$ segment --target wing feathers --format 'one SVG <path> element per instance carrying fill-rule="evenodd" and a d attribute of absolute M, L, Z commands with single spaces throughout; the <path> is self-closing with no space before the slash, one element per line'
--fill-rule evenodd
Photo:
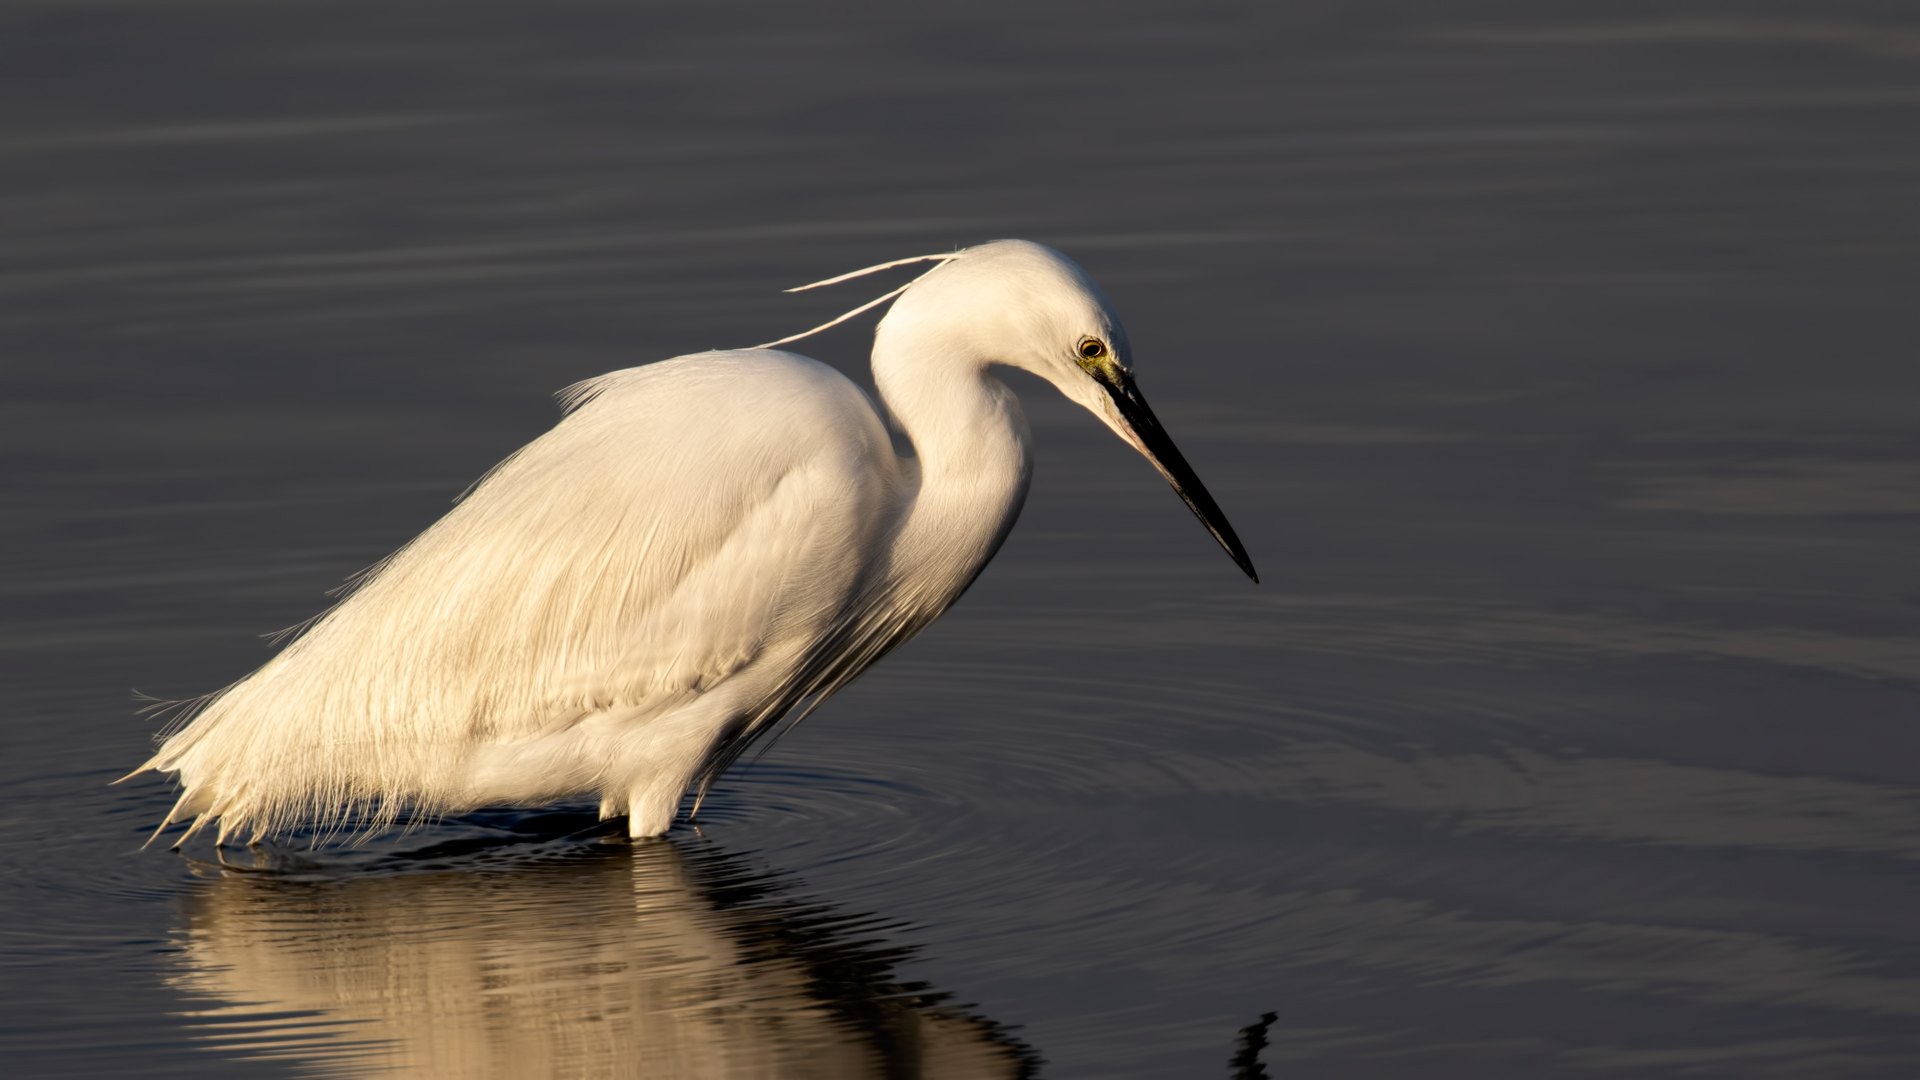
<path fill-rule="evenodd" d="M 464 759 L 483 744 L 542 738 L 611 709 L 639 719 L 683 703 L 756 663 L 784 661 L 819 685 L 825 638 L 840 637 L 851 599 L 862 593 L 899 484 L 897 464 L 874 409 L 856 387 L 821 364 L 779 353 L 721 353 L 682 358 L 591 379 L 565 392 L 571 411 L 555 429 L 501 463 L 440 521 L 364 577 L 350 595 L 256 673 L 213 698 L 146 766 L 179 772 L 188 789 L 177 812 L 222 817 L 222 828 L 272 829 L 297 819 L 359 813 L 387 820 L 403 805 L 443 808 L 485 800 L 487 793 L 461 789 Z"/>

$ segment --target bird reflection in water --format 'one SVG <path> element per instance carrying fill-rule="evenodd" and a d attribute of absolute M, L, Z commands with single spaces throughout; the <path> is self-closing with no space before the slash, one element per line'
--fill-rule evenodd
<path fill-rule="evenodd" d="M 177 987 L 192 998 L 216 1000 L 185 1015 L 212 1045 L 250 1059 L 279 1059 L 310 1075 L 381 1077 L 909 1078 L 982 1080 L 1033 1076 L 1039 1059 L 996 1024 L 967 1015 L 921 984 L 896 982 L 890 969 L 911 950 L 871 944 L 883 923 L 792 898 L 780 880 L 702 842 L 581 843 L 576 836 L 512 846 L 483 838 L 326 866 L 299 855 L 256 853 L 253 866 L 195 864 L 204 877 L 188 898 Z"/>

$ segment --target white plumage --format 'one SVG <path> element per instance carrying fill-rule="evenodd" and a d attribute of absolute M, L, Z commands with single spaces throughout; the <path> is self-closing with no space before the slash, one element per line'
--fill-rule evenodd
<path fill-rule="evenodd" d="M 705 786 L 784 715 L 822 699 L 940 614 L 964 591 L 1008 534 L 1025 497 L 1031 465 L 1027 426 L 1014 394 L 988 370 L 998 363 L 1040 374 L 1152 459 L 1251 577 L 1253 568 L 1227 524 L 1133 388 L 1126 336 L 1100 292 L 1070 260 L 1038 244 L 1002 240 L 953 254 L 905 288 L 876 331 L 872 365 L 879 392 L 914 453 L 897 455 L 874 403 L 855 385 L 820 362 L 771 348 L 704 353 L 611 373 L 569 389 L 562 423 L 497 466 L 446 516 L 365 576 L 355 590 L 258 671 L 212 698 L 139 769 L 176 772 L 184 790 L 168 819 L 256 837 L 301 822 L 383 824 L 407 808 L 430 814 L 597 792 L 604 817 L 627 815 L 634 837 L 666 832 L 689 785 Z"/>

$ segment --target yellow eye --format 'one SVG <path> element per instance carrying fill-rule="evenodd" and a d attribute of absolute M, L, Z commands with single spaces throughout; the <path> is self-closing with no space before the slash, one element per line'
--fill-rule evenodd
<path fill-rule="evenodd" d="M 1107 354 L 1107 346 L 1098 339 L 1086 339 L 1079 345 L 1079 354 L 1083 359 L 1094 360 L 1099 359 Z"/>

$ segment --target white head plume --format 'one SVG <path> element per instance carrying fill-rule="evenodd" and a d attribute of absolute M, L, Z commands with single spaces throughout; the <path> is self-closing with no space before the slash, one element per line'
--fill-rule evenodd
<path fill-rule="evenodd" d="M 895 267 L 922 262 L 942 262 L 963 256 L 964 252 L 948 252 L 897 259 L 782 291 L 794 293 L 836 284 Z M 911 281 L 812 329 L 753 347 L 758 348 L 770 348 L 800 340 L 836 326 L 896 297 L 917 281 L 917 277 Z"/>

